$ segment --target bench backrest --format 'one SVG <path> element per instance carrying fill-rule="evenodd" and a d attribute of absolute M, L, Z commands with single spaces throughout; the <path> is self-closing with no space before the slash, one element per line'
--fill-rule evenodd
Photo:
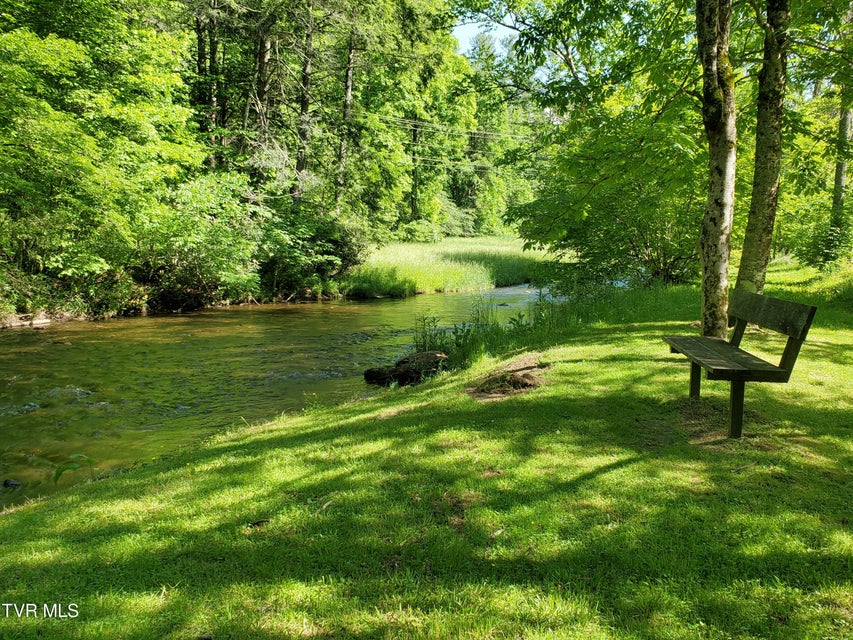
<path fill-rule="evenodd" d="M 804 304 L 756 294 L 742 289 L 735 289 L 732 293 L 729 305 L 729 318 L 734 321 L 735 328 L 730 340 L 733 345 L 739 346 L 748 322 L 788 336 L 788 341 L 779 366 L 791 372 L 797 357 L 801 346 L 807 335 L 816 311 L 816 307 Z"/>

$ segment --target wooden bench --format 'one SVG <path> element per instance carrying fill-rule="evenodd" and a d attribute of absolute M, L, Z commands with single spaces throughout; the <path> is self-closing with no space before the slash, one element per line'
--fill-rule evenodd
<path fill-rule="evenodd" d="M 806 337 L 816 311 L 816 307 L 751 293 L 737 288 L 732 293 L 729 306 L 729 324 L 735 327 L 729 340 L 714 337 L 696 336 L 666 336 L 662 339 L 669 344 L 671 352 L 684 354 L 691 362 L 690 385 L 690 398 L 698 398 L 700 394 L 701 370 L 706 370 L 708 380 L 730 380 L 729 435 L 733 439 L 742 435 L 744 392 L 745 383 L 749 381 L 787 383 L 802 345 Z M 739 347 L 748 323 L 789 336 L 778 366 L 757 357 Z"/>

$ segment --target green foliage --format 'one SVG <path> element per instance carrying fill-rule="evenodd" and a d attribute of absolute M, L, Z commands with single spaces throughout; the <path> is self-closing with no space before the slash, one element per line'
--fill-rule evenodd
<path fill-rule="evenodd" d="M 417 283 L 413 278 L 401 276 L 398 268 L 388 265 L 382 265 L 364 264 L 357 269 L 345 280 L 345 291 L 347 296 L 359 299 L 382 297 L 395 297 L 399 298 L 412 296 L 418 293 Z"/>
<path fill-rule="evenodd" d="M 469 321 L 449 327 L 441 326 L 439 318 L 431 316 L 419 316 L 416 320 L 413 344 L 415 351 L 438 350 L 448 354 L 448 368 L 455 369 L 470 367 L 486 355 L 498 355 L 507 353 L 514 349 L 533 345 L 537 338 L 546 334 L 553 338 L 558 335 L 564 337 L 574 333 L 580 325 L 581 309 L 576 300 L 559 304 L 545 294 L 541 294 L 538 300 L 532 305 L 527 314 L 519 313 L 504 321 L 499 319 L 493 302 L 485 298 L 475 301 Z"/>
<path fill-rule="evenodd" d="M 369 254 L 364 263 L 351 271 L 344 279 L 343 289 L 346 294 L 355 297 L 405 296 L 419 292 L 487 290 L 497 286 L 516 285 L 529 282 L 542 283 L 545 279 L 545 256 L 544 252 L 524 251 L 521 241 L 516 238 L 479 237 L 475 238 L 447 238 L 435 243 L 391 243 Z"/>
<path fill-rule="evenodd" d="M 532 185 L 508 181 L 510 189 L 493 178 L 479 198 L 484 214 L 509 202 L 508 219 L 532 246 L 547 247 L 576 261 L 578 267 L 597 279 L 677 283 L 694 279 L 698 271 L 698 225 L 704 206 L 706 161 L 701 137 L 702 125 L 693 97 L 684 89 L 695 63 L 682 35 L 696 28 L 688 13 L 667 2 L 629 4 L 569 2 L 552 4 L 496 2 L 461 2 L 474 16 L 504 16 L 521 31 L 514 46 L 518 69 L 527 69 L 527 85 L 538 85 L 536 93 L 544 117 L 532 129 L 539 134 L 530 153 L 510 153 L 517 176 L 519 167 L 537 178 L 533 192 L 517 197 Z M 480 49 L 482 69 L 498 64 L 487 46 Z"/>
<path fill-rule="evenodd" d="M 415 351 L 438 350 L 448 354 L 448 368 L 455 369 L 471 366 L 487 353 L 503 353 L 518 345 L 528 334 L 531 326 L 522 313 L 512 318 L 505 324 L 498 320 L 494 304 L 485 298 L 474 301 L 469 321 L 449 327 L 442 327 L 439 323 L 439 318 L 431 316 L 419 316 L 416 320 L 413 344 Z"/>
<path fill-rule="evenodd" d="M 849 193 L 846 202 L 844 219 L 848 222 L 834 229 L 831 224 L 832 192 L 835 170 L 835 151 L 832 143 L 837 125 L 839 96 L 837 90 L 827 90 L 817 95 L 811 95 L 813 89 L 806 87 L 791 98 L 796 111 L 791 114 L 789 124 L 790 151 L 783 166 L 782 188 L 779 201 L 779 211 L 774 247 L 777 253 L 791 252 L 808 265 L 821 266 L 850 250 L 853 239 L 846 224 L 852 219 Z"/>
<path fill-rule="evenodd" d="M 511 208 L 510 217 L 530 244 L 544 246 L 570 257 L 590 276 L 610 281 L 682 283 L 694 279 L 698 271 L 698 250 L 696 229 L 704 204 L 702 174 L 704 167 L 695 113 L 686 110 L 653 121 L 642 111 L 631 105 L 632 91 L 627 91 L 603 111 L 590 110 L 561 127 L 553 145 L 549 147 L 548 173 L 540 197 L 528 204 Z"/>
<path fill-rule="evenodd" d="M 149 289 L 148 302 L 153 310 L 189 310 L 225 299 L 241 301 L 259 293 L 259 280 L 255 270 L 254 258 L 264 219 L 270 215 L 265 208 L 253 202 L 245 175 L 232 173 L 202 175 L 177 187 L 171 194 L 169 202 L 151 209 L 146 216 L 138 221 L 134 276 Z"/>
<path fill-rule="evenodd" d="M 54 309 L 56 305 L 56 296 L 51 286 L 51 282 L 43 274 L 37 275 L 26 274 L 15 265 L 0 262 L 0 314 L 11 314 L 20 313 L 25 314 L 34 313 L 42 309 Z"/>
<path fill-rule="evenodd" d="M 337 293 L 337 285 L 332 281 L 360 263 L 367 248 L 364 236 L 358 228 L 338 218 L 311 211 L 304 207 L 297 210 L 277 211 L 264 227 L 259 254 L 261 283 L 265 298 L 279 298 L 294 295 L 316 298 Z"/>
<path fill-rule="evenodd" d="M 479 138 L 481 129 L 506 130 L 509 102 L 499 91 L 481 102 L 470 88 L 472 65 L 455 51 L 449 9 L 442 3 L 372 1 L 356 9 L 335 0 L 318 0 L 282 8 L 265 0 L 252 0 L 248 5 L 78 0 L 62 3 L 32 0 L 0 13 L 0 74 L 5 82 L 0 108 L 0 265 L 12 274 L 2 282 L 3 308 L 64 307 L 93 315 L 110 315 L 149 306 L 153 310 L 189 309 L 219 301 L 337 294 L 341 277 L 361 260 L 366 245 L 401 238 L 435 241 L 447 234 L 471 235 L 500 229 L 499 219 L 509 199 L 497 175 L 497 160 L 510 144 Z M 480 80 L 502 71 L 478 66 Z"/>
<path fill-rule="evenodd" d="M 825 297 L 828 302 L 838 304 L 849 310 L 853 310 L 853 263 L 849 260 L 835 262 L 829 266 L 816 287 L 816 292 Z"/>
<path fill-rule="evenodd" d="M 41 36 L 24 26 L 0 35 L 0 73 L 11 81 L 0 101 L 0 133 L 7 141 L 0 165 L 0 262 L 6 262 L 21 275 L 20 284 L 44 277 L 53 283 L 50 295 L 36 303 L 48 307 L 63 306 L 97 315 L 106 315 L 140 306 L 142 290 L 129 279 L 136 240 L 134 233 L 151 210 L 167 197 L 169 191 L 202 156 L 188 129 L 189 110 L 174 104 L 181 96 L 182 81 L 178 75 L 175 54 L 183 50 L 181 40 L 146 29 L 134 29 L 115 5 L 97 5 L 91 13 L 62 15 L 62 25 L 50 21 L 60 19 L 52 7 L 25 15 L 32 28 L 47 34 Z M 13 295 L 18 311 L 25 310 L 19 301 L 26 297 L 19 288 Z"/>

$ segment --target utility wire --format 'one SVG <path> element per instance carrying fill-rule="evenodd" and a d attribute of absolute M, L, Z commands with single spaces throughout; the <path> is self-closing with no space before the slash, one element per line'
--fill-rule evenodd
<path fill-rule="evenodd" d="M 388 122 L 401 128 L 425 130 L 424 129 L 448 134 L 485 137 L 506 138 L 527 141 L 531 140 L 531 136 L 483 130 L 466 129 L 462 129 L 420 120 L 403 118 L 373 114 L 377 119 Z"/>
<path fill-rule="evenodd" d="M 416 142 L 411 140 L 403 140 L 401 143 L 408 146 L 422 147 L 432 149 L 436 149 L 440 151 L 452 153 L 474 154 L 486 156 L 497 156 L 502 155 L 505 151 L 497 150 L 484 150 L 468 148 L 462 149 L 458 149 L 446 146 L 439 145 L 421 142 L 421 141 Z"/>

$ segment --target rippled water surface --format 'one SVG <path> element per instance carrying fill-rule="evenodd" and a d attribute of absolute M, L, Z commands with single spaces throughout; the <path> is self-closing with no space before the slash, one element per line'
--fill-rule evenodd
<path fill-rule="evenodd" d="M 138 465 L 231 425 L 261 421 L 315 402 L 343 401 L 371 392 L 361 377 L 364 368 L 393 363 L 411 343 L 415 319 L 420 315 L 436 316 L 446 325 L 467 320 L 473 304 L 483 294 L 433 294 L 406 299 L 363 302 L 343 301 L 303 304 L 232 307 L 182 315 L 57 324 L 38 330 L 29 328 L 0 331 L 0 505 L 10 504 L 54 490 L 53 473 L 72 456 L 83 454 L 92 460 L 97 473 Z M 537 293 L 532 289 L 516 287 L 496 290 L 487 296 L 509 315 L 522 312 Z M 85 466 L 62 473 L 58 487 L 84 479 L 90 471 Z"/>

